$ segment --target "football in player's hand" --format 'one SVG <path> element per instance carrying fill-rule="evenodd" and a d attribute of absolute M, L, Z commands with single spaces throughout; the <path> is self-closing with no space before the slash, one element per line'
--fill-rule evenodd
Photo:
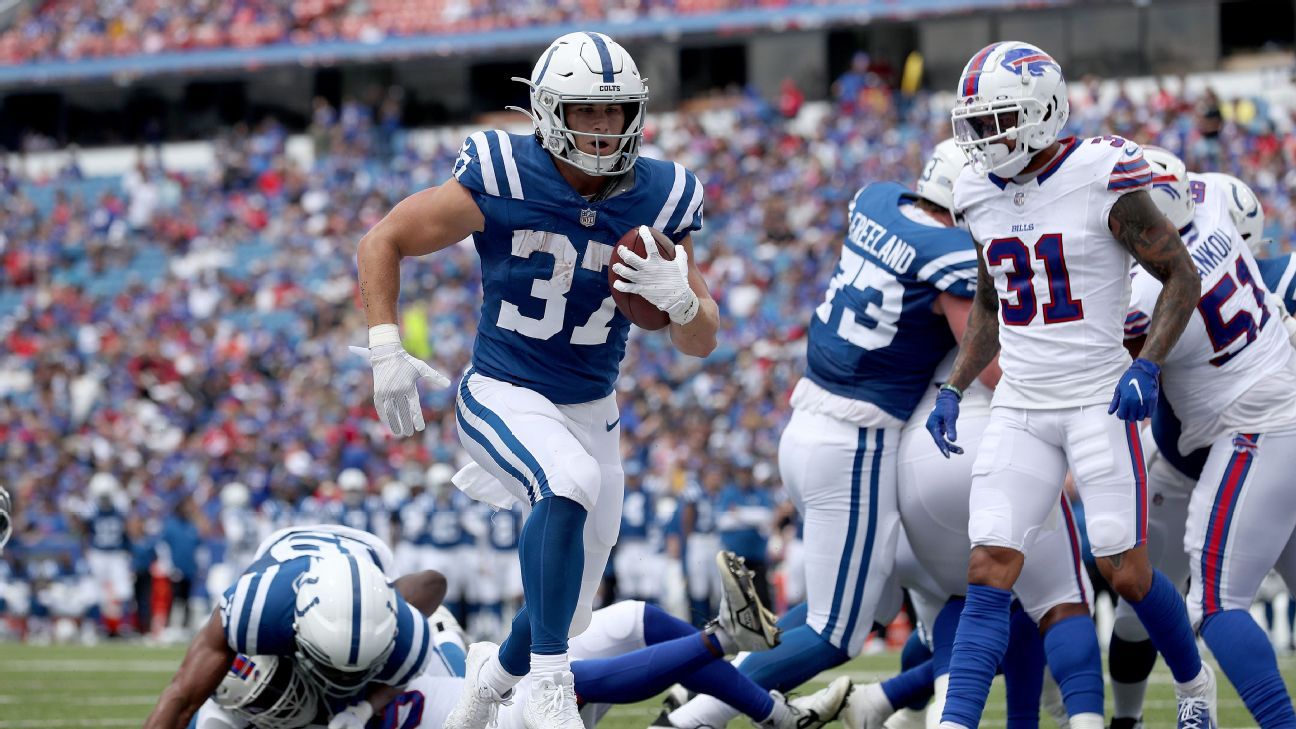
<path fill-rule="evenodd" d="M 622 279 L 614 270 L 615 265 L 622 261 L 617 249 L 624 246 L 640 257 L 647 258 L 647 251 L 644 240 L 639 234 L 639 227 L 634 227 L 624 234 L 613 251 L 608 269 L 609 283 L 614 301 L 621 313 L 639 327 L 650 330 L 660 330 L 670 323 L 669 315 L 655 306 L 640 295 L 618 291 L 614 284 Z M 659 256 L 667 260 L 673 260 L 675 255 L 673 242 L 657 229 L 650 229 L 657 244 Z"/>

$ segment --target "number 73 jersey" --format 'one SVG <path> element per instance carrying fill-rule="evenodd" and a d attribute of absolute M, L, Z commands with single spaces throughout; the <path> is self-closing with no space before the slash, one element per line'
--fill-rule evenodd
<path fill-rule="evenodd" d="M 1123 345 L 1124 322 L 1128 307 L 1132 258 L 1108 229 L 1111 209 L 1120 196 L 1149 188 L 1153 177 L 1138 145 L 1119 138 L 1106 137 L 1088 139 L 1064 138 L 1059 154 L 1033 178 L 1023 183 L 975 172 L 968 165 L 955 183 L 955 207 L 963 213 L 994 283 L 998 300 L 1001 378 L 992 404 L 1028 409 L 1052 409 L 1110 403 L 1116 383 L 1131 361 Z"/>
<path fill-rule="evenodd" d="M 639 156 L 631 172 L 611 184 L 626 188 L 599 201 L 585 201 L 560 174 L 554 161 L 532 135 L 518 135 L 492 130 L 475 133 L 465 141 L 453 172 L 459 183 L 469 190 L 485 219 L 484 230 L 473 235 L 482 266 L 483 300 L 472 365 L 484 375 L 535 390 L 557 404 L 584 403 L 610 394 L 625 348 L 630 322 L 614 306 L 607 271 L 613 247 L 626 232 L 644 224 L 656 228 L 677 243 L 702 225 L 703 188 L 695 176 L 679 164 Z"/>
<path fill-rule="evenodd" d="M 1215 438 L 1232 431 L 1271 432 L 1296 428 L 1296 357 L 1282 323 L 1266 304 L 1266 289 L 1257 264 L 1233 223 L 1225 197 L 1229 192 L 1194 175 L 1191 188 L 1196 202 L 1193 221 L 1181 234 L 1201 280 L 1201 299 L 1179 340 L 1171 350 L 1162 366 L 1162 392 L 1181 424 L 1179 452 L 1184 454 L 1209 445 Z M 1140 268 L 1135 273 L 1125 336 L 1132 339 L 1143 335 L 1162 288 L 1161 283 Z"/>

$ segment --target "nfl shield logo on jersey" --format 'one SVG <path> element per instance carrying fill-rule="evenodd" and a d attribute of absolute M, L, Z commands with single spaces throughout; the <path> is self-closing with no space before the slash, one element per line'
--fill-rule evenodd
<path fill-rule="evenodd" d="M 580 214 L 580 223 L 585 227 L 593 227 L 596 220 L 596 211 L 592 209 L 583 209 Z"/>

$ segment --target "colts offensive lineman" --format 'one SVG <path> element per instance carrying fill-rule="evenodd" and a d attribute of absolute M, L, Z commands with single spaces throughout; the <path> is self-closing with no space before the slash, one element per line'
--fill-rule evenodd
<path fill-rule="evenodd" d="M 896 459 L 901 430 L 929 385 L 936 367 L 955 345 L 965 323 L 976 276 L 976 254 L 967 233 L 953 226 L 948 197 L 939 195 L 942 174 L 946 191 L 952 183 L 947 169 L 933 159 L 912 192 L 895 183 L 875 183 L 858 191 L 848 210 L 849 228 L 836 273 L 810 323 L 806 376 L 797 383 L 791 398 L 793 413 L 780 441 L 779 467 L 790 496 L 803 518 L 808 615 L 805 624 L 785 631 L 780 647 L 744 660 L 739 669 L 764 687 L 786 691 L 858 654 L 873 625 L 879 603 L 892 572 L 899 520 L 896 503 Z M 722 726 L 737 713 L 709 697 L 699 697 L 669 714 L 670 723 L 677 727 Z"/>
<path fill-rule="evenodd" d="M 972 545 L 966 604 L 959 625 L 942 728 L 974 727 L 979 723 L 994 670 L 1007 645 L 1010 592 L 1037 531 L 1055 505 L 1069 465 L 1085 504 L 1090 544 L 1105 577 L 1134 608 L 1172 671 L 1180 703 L 1179 726 L 1213 726 L 1214 678 L 1200 658 L 1182 598 L 1166 577 L 1150 568 L 1145 548 L 1146 482 L 1137 423 L 1155 410 L 1159 367 L 1187 323 L 1202 290 L 1177 232 L 1146 193 L 1152 177 L 1138 145 L 1117 138 L 1057 139 L 1069 113 L 1065 83 L 1059 65 L 1039 48 L 1018 42 L 1000 42 L 983 48 L 966 64 L 952 115 L 956 136 L 972 162 L 955 184 L 955 204 L 967 221 L 980 252 L 977 298 L 952 375 L 939 394 L 927 425 L 941 452 L 960 452 L 953 442 L 961 393 L 998 352 L 1003 372 L 974 472 L 968 524 Z M 1131 363 L 1121 341 L 1128 302 L 1131 255 L 1164 284 L 1141 358 Z M 1077 634 L 1094 696 L 1078 727 L 1102 726 L 1101 671 L 1096 635 Z"/>
<path fill-rule="evenodd" d="M 1194 622 L 1260 727 L 1296 727 L 1296 718 L 1268 638 L 1247 612 L 1264 577 L 1275 565 L 1286 580 L 1296 578 L 1296 499 L 1288 485 L 1296 458 L 1296 358 L 1285 331 L 1270 310 L 1256 263 L 1233 222 L 1229 201 L 1218 188 L 1193 196 L 1183 162 L 1158 149 L 1153 199 L 1174 223 L 1184 222 L 1184 241 L 1202 280 L 1202 297 L 1184 335 L 1166 357 L 1163 369 L 1166 407 L 1159 409 L 1152 428 L 1162 441 L 1170 437 L 1167 420 L 1173 420 L 1177 437 L 1165 449 L 1182 454 L 1209 448 L 1190 500 L 1183 543 L 1187 550 L 1191 589 L 1188 602 Z M 1161 286 L 1141 271 L 1135 274 L 1132 309 L 1136 315 L 1151 311 Z"/>
<path fill-rule="evenodd" d="M 528 700 L 526 712 L 531 729 L 579 726 L 567 655 L 568 635 L 583 629 L 619 525 L 623 480 L 619 457 L 619 414 L 612 390 L 631 324 L 615 307 L 606 275 L 613 245 L 630 229 L 651 224 L 676 242 L 674 260 L 619 249 L 618 289 L 641 295 L 670 316 L 672 342 L 683 353 L 702 357 L 714 350 L 719 313 L 693 260 L 691 232 L 701 227 L 703 188 L 682 165 L 639 157 L 648 91 L 631 56 L 606 35 L 576 32 L 557 39 L 540 57 L 527 84 L 534 135 L 476 132 L 464 143 L 451 180 L 405 199 L 360 242 L 359 282 L 370 328 L 369 352 L 374 370 L 376 411 L 398 437 L 424 429 L 416 384 L 424 376 L 443 386 L 450 380 L 404 351 L 395 325 L 401 258 L 429 254 L 472 236 L 482 262 L 484 296 L 472 364 L 458 386 L 457 413 L 461 441 L 478 466 L 533 507 L 519 545 L 526 601 L 498 655 L 488 655 L 485 643 L 471 653 L 462 701 L 447 720 L 447 729 L 480 729 L 522 676 L 532 670 L 547 683 Z"/>

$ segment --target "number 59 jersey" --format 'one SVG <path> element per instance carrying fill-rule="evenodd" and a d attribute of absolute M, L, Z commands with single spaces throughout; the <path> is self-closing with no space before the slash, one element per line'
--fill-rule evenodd
<path fill-rule="evenodd" d="M 1131 362 L 1123 344 L 1124 323 L 1129 301 L 1131 256 L 1111 234 L 1108 224 L 1111 209 L 1120 196 L 1151 186 L 1151 171 L 1138 145 L 1118 138 L 1061 139 L 1061 152 L 1033 178 L 1023 183 L 965 169 L 955 184 L 955 207 L 962 212 L 977 242 L 998 296 L 1001 379 L 994 396 L 993 405 L 1032 409 L 1054 409 L 1109 402 L 1118 379 Z"/>
<path fill-rule="evenodd" d="M 1210 184 L 1194 186 L 1196 202 L 1193 221 L 1181 234 L 1201 279 L 1201 298 L 1181 337 L 1168 354 L 1162 368 L 1163 395 L 1181 424 L 1178 452 L 1188 454 L 1230 431 L 1271 432 L 1296 428 L 1296 354 L 1281 323 L 1266 304 L 1267 291 L 1255 260 L 1235 227 L 1224 195 L 1228 192 Z M 1131 338 L 1143 335 L 1162 288 L 1161 283 L 1140 268 L 1133 276 L 1133 289 L 1125 336 Z"/>
<path fill-rule="evenodd" d="M 630 323 L 616 308 L 606 273 L 613 248 L 626 232 L 640 225 L 653 226 L 677 243 L 702 225 L 703 189 L 696 177 L 681 165 L 639 156 L 631 172 L 610 184 L 619 186 L 612 196 L 588 202 L 571 187 L 533 135 L 518 135 L 492 130 L 475 133 L 465 141 L 453 172 L 459 183 L 470 191 L 485 219 L 484 229 L 473 236 L 482 267 L 483 299 L 472 363 L 483 375 L 537 391 L 556 404 L 585 403 L 610 394 L 626 345 Z"/>

